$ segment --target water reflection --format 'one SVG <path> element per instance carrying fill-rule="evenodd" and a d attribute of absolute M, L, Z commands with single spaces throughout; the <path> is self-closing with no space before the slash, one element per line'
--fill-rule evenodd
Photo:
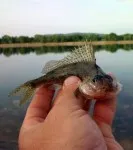
<path fill-rule="evenodd" d="M 15 54 L 20 54 L 24 55 L 28 54 L 32 52 L 37 54 L 38 55 L 44 54 L 47 53 L 60 53 L 68 51 L 70 51 L 74 48 L 71 46 L 60 46 L 58 47 L 42 47 L 32 48 L 34 47 L 25 48 L 21 47 L 23 48 L 0 48 L 0 54 L 3 54 L 8 57 Z M 116 44 L 118 45 L 106 45 L 94 46 L 94 48 L 96 51 L 100 51 L 102 49 L 107 49 L 105 50 L 113 53 L 120 49 L 125 49 L 123 50 L 129 51 L 133 49 L 133 45 L 127 44 L 129 45 L 120 45 Z"/>
<path fill-rule="evenodd" d="M 34 49 L 36 48 L 10 49 L 0 49 L 1 54 L 0 57 L 0 149 L 16 149 L 16 140 L 17 142 L 19 128 L 22 122 L 28 104 L 22 107 L 18 107 L 19 98 L 9 99 L 7 95 L 13 89 L 20 84 L 30 79 L 36 78 L 41 75 L 41 70 L 46 62 L 53 59 L 60 59 L 64 57 L 69 52 L 71 48 L 69 46 L 67 49 L 62 47 L 50 48 L 40 48 Z M 99 46 L 95 47 L 96 53 L 97 63 L 107 72 L 113 72 L 124 86 L 123 89 L 118 98 L 118 105 L 116 115 L 114 122 L 113 129 L 116 138 L 127 148 L 127 143 L 132 143 L 133 139 L 133 91 L 132 93 L 133 85 L 133 71 L 132 67 L 133 61 L 133 47 L 127 47 L 123 45 L 123 48 L 119 47 L 119 49 L 114 46 L 113 48 L 109 48 L 105 47 L 101 50 Z M 126 49 L 125 51 L 124 46 Z M 63 52 L 65 53 L 58 53 Z"/>

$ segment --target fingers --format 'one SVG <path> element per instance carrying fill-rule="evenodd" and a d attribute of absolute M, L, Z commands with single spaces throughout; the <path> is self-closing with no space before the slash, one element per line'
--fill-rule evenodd
<path fill-rule="evenodd" d="M 48 88 L 43 86 L 39 88 L 39 89 L 36 93 L 28 109 L 27 110 L 26 116 L 24 120 L 23 126 L 27 126 L 26 127 L 34 125 L 40 122 L 43 122 L 47 115 L 51 107 L 51 101 L 54 94 L 54 92 L 52 89 L 48 89 Z M 62 88 L 57 95 L 57 96 L 53 105 L 62 104 L 60 105 L 68 106 L 67 108 L 71 107 L 72 106 L 78 106 L 78 107 L 83 109 L 86 110 L 90 107 L 88 106 L 90 102 L 85 99 L 86 98 L 80 97 L 76 98 L 75 93 L 76 90 L 81 82 L 79 78 L 74 76 L 71 76 L 65 80 Z"/>
<path fill-rule="evenodd" d="M 93 117 L 96 122 L 99 126 L 102 132 L 105 137 L 113 137 L 112 132 L 111 126 L 113 121 L 116 110 L 116 97 L 114 96 L 113 98 L 107 99 L 103 101 L 96 101 L 94 108 L 94 110 Z"/>
<path fill-rule="evenodd" d="M 44 120 L 48 113 L 50 109 L 51 103 L 52 98 L 54 94 L 54 90 L 48 89 L 47 87 L 41 86 L 37 91 L 27 110 L 27 111 L 24 121 L 24 126 L 31 126 L 36 124 L 36 123 L 44 121 Z"/>
<path fill-rule="evenodd" d="M 75 97 L 74 93 L 78 87 L 80 83 L 81 82 L 79 78 L 74 76 L 70 76 L 72 77 L 69 77 L 65 80 L 62 88 L 61 89 L 57 94 L 56 98 L 54 102 L 54 106 L 55 105 L 59 103 L 66 103 L 66 101 L 71 101 L 71 99 L 75 99 Z"/>
<path fill-rule="evenodd" d="M 87 100 L 82 96 L 79 93 L 76 98 L 75 93 L 81 82 L 81 81 L 78 77 L 72 76 L 70 77 L 69 77 L 65 80 L 62 88 L 57 95 L 56 99 L 55 100 L 54 105 L 60 104 L 65 105 L 70 107 L 71 106 L 77 106 L 85 110 L 89 109 L 88 108 L 88 106 L 90 102 L 89 101 L 85 101 Z"/>
<path fill-rule="evenodd" d="M 94 119 L 99 127 L 104 137 L 105 141 L 107 145 L 107 148 L 111 150 L 123 150 L 123 149 L 117 141 L 116 141 L 114 136 L 113 135 L 112 131 L 112 127 L 111 127 L 114 117 L 116 109 L 116 97 L 114 96 L 113 98 L 107 99 L 103 101 L 97 101 L 94 109 Z"/>
<path fill-rule="evenodd" d="M 96 101 L 94 109 L 94 118 L 96 118 L 104 122 L 105 123 L 110 125 L 111 127 L 113 119 L 115 114 L 116 108 L 116 97 L 113 97 L 115 98 L 111 98 L 103 101 L 98 100 L 100 101 Z"/>

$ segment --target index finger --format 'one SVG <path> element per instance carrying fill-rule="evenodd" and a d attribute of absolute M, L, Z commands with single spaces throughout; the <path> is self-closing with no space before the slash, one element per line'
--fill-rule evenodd
<path fill-rule="evenodd" d="M 48 87 L 42 86 L 36 91 L 35 95 L 32 100 L 27 110 L 27 111 L 24 121 L 23 125 L 27 127 L 27 126 L 31 126 L 36 124 L 37 123 L 44 121 L 44 120 L 46 117 L 50 109 L 51 105 L 51 101 L 54 94 L 54 90 L 50 89 L 46 88 Z"/>

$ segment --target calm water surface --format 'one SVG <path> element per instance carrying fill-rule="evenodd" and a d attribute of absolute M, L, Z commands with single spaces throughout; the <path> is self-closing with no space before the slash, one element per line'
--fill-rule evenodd
<path fill-rule="evenodd" d="M 69 52 L 63 53 L 50 53 L 37 55 L 36 53 L 32 52 L 24 55 L 20 54 L 14 54 L 8 57 L 1 53 L 0 56 L 0 149 L 12 150 L 16 149 L 19 128 L 23 120 L 27 106 L 27 105 L 22 107 L 18 107 L 19 98 L 8 98 L 8 93 L 17 86 L 26 81 L 30 79 L 37 78 L 35 77 L 41 76 L 41 71 L 43 67 L 48 60 L 59 59 L 63 58 Z M 119 49 L 114 53 L 104 50 L 106 49 L 101 49 L 100 51 L 96 52 L 97 64 L 103 68 L 107 72 L 112 72 L 120 81 L 123 86 L 123 89 L 118 98 L 118 103 L 116 115 L 113 126 L 113 130 L 116 138 L 120 141 L 121 144 L 125 146 L 127 150 L 130 149 L 131 145 L 133 141 L 133 50 L 127 51 L 123 49 Z"/>

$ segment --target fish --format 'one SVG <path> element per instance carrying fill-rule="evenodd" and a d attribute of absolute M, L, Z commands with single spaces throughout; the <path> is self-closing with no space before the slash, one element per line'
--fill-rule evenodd
<path fill-rule="evenodd" d="M 65 79 L 70 76 L 76 76 L 80 78 L 81 79 L 81 83 L 77 89 L 76 91 L 83 96 L 88 99 L 97 99 L 102 97 L 102 98 L 106 95 L 112 93 L 118 93 L 119 90 L 120 92 L 120 85 L 115 78 L 110 75 L 105 73 L 100 66 L 97 65 L 96 61 L 95 54 L 92 43 L 90 41 L 89 45 L 86 41 L 85 44 L 76 48 L 69 54 L 67 56 L 60 60 L 51 60 L 47 62 L 42 70 L 42 76 L 32 80 L 26 82 L 18 87 L 9 94 L 9 96 L 12 96 L 20 94 L 22 95 L 22 97 L 20 101 L 20 105 L 21 105 L 27 102 L 34 95 L 36 88 L 43 84 L 49 87 L 56 84 L 61 85 L 62 85 Z"/>

